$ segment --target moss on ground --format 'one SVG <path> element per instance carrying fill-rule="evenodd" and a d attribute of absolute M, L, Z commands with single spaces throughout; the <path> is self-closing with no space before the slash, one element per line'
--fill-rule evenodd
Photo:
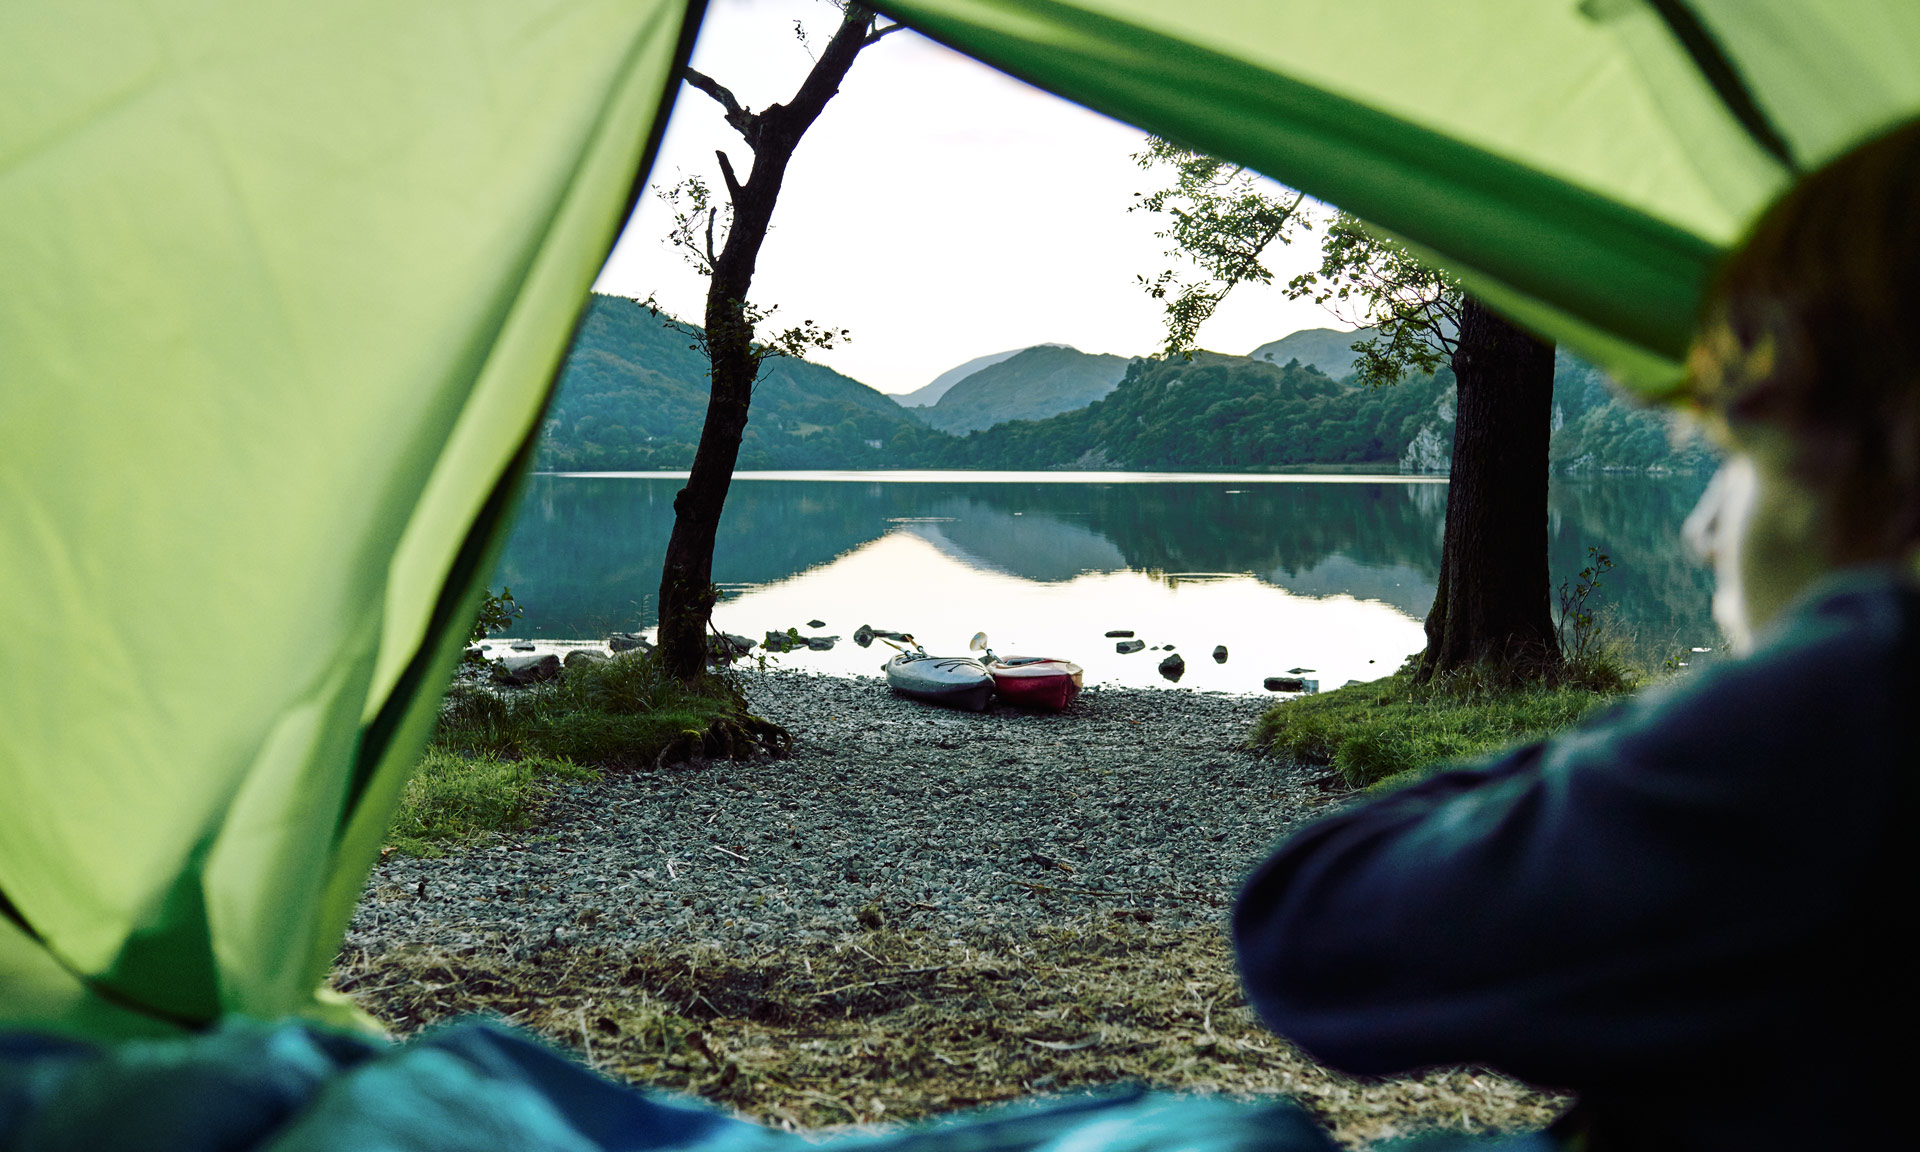
<path fill-rule="evenodd" d="M 448 694 L 431 744 L 404 792 L 389 838 L 390 847 L 408 854 L 429 856 L 503 832 L 528 828 L 555 784 L 596 780 L 601 772 L 629 770 L 698 757 L 746 758 L 761 753 L 784 755 L 792 748 L 787 731 L 749 712 L 738 686 L 725 675 L 708 674 L 688 685 L 665 674 L 650 654 L 635 652 L 608 661 L 571 668 L 559 682 L 508 691 L 457 682 Z"/>
<path fill-rule="evenodd" d="M 1276 703 L 1258 722 L 1251 742 L 1255 747 L 1304 764 L 1331 767 L 1343 784 L 1355 788 L 1408 782 L 1450 761 L 1486 754 L 1572 726 L 1594 710 L 1634 690 L 1639 679 L 1613 662 L 1592 662 L 1550 682 L 1519 682 L 1471 670 L 1416 685 L 1409 670 L 1377 681 Z"/>
<path fill-rule="evenodd" d="M 1311 1110 L 1348 1145 L 1426 1130 L 1489 1132 L 1540 1128 L 1562 1109 L 1567 1101 L 1480 1070 L 1447 1069 L 1387 1080 L 1360 1080 L 1331 1073 L 1264 1029 L 1244 1002 L 1225 937 L 1217 930 L 1091 921 L 1040 928 L 1019 937 L 960 932 L 850 931 L 838 939 L 776 946 L 742 957 L 692 939 L 622 947 L 557 945 L 521 962 L 473 952 L 345 953 L 333 983 L 401 1035 L 459 1015 L 486 1012 L 533 1030 L 601 1071 L 641 1085 L 696 1094 L 751 1119 L 791 1130 L 900 1121 L 1042 1093 L 1071 1092 L 1119 1082 L 1240 1097 L 1287 1094 Z"/>

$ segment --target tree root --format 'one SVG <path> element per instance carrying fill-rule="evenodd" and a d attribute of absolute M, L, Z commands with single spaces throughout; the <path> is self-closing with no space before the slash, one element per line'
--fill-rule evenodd
<path fill-rule="evenodd" d="M 785 758 L 792 753 L 793 735 L 781 725 L 741 709 L 737 714 L 717 718 L 705 730 L 685 729 L 663 748 L 655 762 L 656 766 L 710 759 L 748 760 L 761 753 L 777 758 Z"/>

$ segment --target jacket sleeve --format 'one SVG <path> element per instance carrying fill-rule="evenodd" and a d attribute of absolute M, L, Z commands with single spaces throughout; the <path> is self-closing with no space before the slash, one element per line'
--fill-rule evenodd
<path fill-rule="evenodd" d="M 1335 1067 L 1375 1075 L 1441 1063 L 1481 1062 L 1539 1082 L 1591 1086 L 1623 1067 L 1647 1070 L 1764 1034 L 1818 978 L 1822 940 L 1843 929 L 1890 808 L 1890 781 L 1906 759 L 1898 658 L 1902 611 L 1892 596 L 1829 600 L 1759 656 L 1711 670 L 1678 690 L 1640 699 L 1595 725 L 1450 773 L 1306 827 L 1252 874 L 1234 915 L 1234 937 L 1249 998 L 1271 1026 Z"/>

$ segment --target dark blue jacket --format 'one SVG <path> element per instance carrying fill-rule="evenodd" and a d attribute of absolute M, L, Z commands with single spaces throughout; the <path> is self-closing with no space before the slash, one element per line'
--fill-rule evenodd
<path fill-rule="evenodd" d="M 1430 780 L 1315 823 L 1288 840 L 1247 882 L 1233 921 L 1241 968 L 1250 999 L 1271 1026 L 1335 1068 L 1374 1075 L 1456 1062 L 1488 1065 L 1537 1083 L 1577 1089 L 1600 1148 L 1859 1149 L 1915 1146 L 1909 1109 L 1918 967 L 1904 944 L 1915 914 L 1911 775 L 1920 770 L 1920 595 L 1893 577 L 1855 572 L 1825 585 L 1782 619 L 1758 652 L 1631 702 L 1572 732 Z"/>

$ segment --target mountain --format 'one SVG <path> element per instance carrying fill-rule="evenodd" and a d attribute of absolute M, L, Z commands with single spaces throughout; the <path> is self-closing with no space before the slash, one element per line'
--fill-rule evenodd
<path fill-rule="evenodd" d="M 932 406 L 950 389 L 968 376 L 991 365 L 999 363 L 1017 354 L 1025 349 L 1013 349 L 971 359 L 938 375 L 929 383 L 909 393 L 895 395 L 894 399 L 904 408 L 916 408 Z"/>
<path fill-rule="evenodd" d="M 707 362 L 689 338 L 631 299 L 595 294 L 568 353 L 539 448 L 536 466 L 545 471 L 647 470 L 689 467 L 708 404 Z M 751 415 L 739 456 L 739 468 L 876 467 L 897 462 L 885 446 L 903 430 L 920 431 L 919 421 L 887 396 L 828 368 L 801 359 L 768 359 L 754 391 Z"/>
<path fill-rule="evenodd" d="M 1248 354 L 1249 358 L 1283 365 L 1296 358 L 1304 365 L 1315 367 L 1333 379 L 1342 379 L 1352 372 L 1356 357 L 1351 348 L 1352 344 L 1370 334 L 1370 329 L 1347 331 L 1324 328 L 1300 330 L 1280 339 L 1260 346 Z"/>
<path fill-rule="evenodd" d="M 1019 348 L 973 358 L 940 374 L 929 383 L 911 392 L 892 396 L 904 408 L 930 407 L 962 380 L 982 369 L 1006 360 L 1027 349 Z M 1062 344 L 1050 344 L 1045 346 L 1067 347 Z"/>
<path fill-rule="evenodd" d="M 1120 356 L 1084 353 L 1065 345 L 1039 345 L 1023 350 L 999 362 L 973 372 L 947 390 L 933 406 L 919 413 L 929 426 L 957 435 L 1012 420 L 1039 420 L 1088 405 L 1110 393 L 1126 373 L 1128 361 Z"/>

